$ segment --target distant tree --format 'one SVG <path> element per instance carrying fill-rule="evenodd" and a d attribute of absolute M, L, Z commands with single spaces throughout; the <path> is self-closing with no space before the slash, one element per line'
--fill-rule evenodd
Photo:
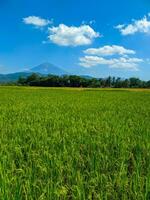
<path fill-rule="evenodd" d="M 61 79 L 61 86 L 64 87 L 68 87 L 70 84 L 70 80 L 68 75 L 64 75 Z"/>
<path fill-rule="evenodd" d="M 112 78 L 109 76 L 110 77 L 106 78 L 106 83 L 105 81 L 106 87 L 111 87 L 112 85 Z"/>
<path fill-rule="evenodd" d="M 150 88 L 150 80 L 148 81 L 147 82 L 146 84 L 145 82 L 145 86 L 148 88 Z"/>
<path fill-rule="evenodd" d="M 48 74 L 50 75 L 45 76 L 41 76 L 38 74 L 34 73 L 32 74 L 26 78 L 22 77 L 19 78 L 17 84 L 22 85 L 38 86 L 49 87 L 89 87 L 98 88 L 102 87 L 103 88 L 107 87 L 116 88 L 150 88 L 150 81 L 142 81 L 138 78 L 133 77 L 128 79 L 121 79 L 120 77 L 116 78 L 115 77 L 101 78 L 100 79 L 94 78 L 87 78 L 74 75 L 69 75 L 59 76 Z"/>
<path fill-rule="evenodd" d="M 96 88 L 97 88 L 101 86 L 99 79 L 93 78 L 90 80 L 89 81 L 89 87 Z"/>
<path fill-rule="evenodd" d="M 81 87 L 82 86 L 81 83 L 81 77 L 80 76 L 72 75 L 70 76 L 69 77 L 70 83 L 70 87 Z"/>
<path fill-rule="evenodd" d="M 139 78 L 135 78 L 133 77 L 129 79 L 130 83 L 130 87 L 133 88 L 137 88 L 141 87 L 142 83 L 140 79 Z"/>
<path fill-rule="evenodd" d="M 17 84 L 21 85 L 25 85 L 26 83 L 26 78 L 21 76 L 20 76 L 17 82 Z"/>
<path fill-rule="evenodd" d="M 114 87 L 115 85 L 116 79 L 117 78 L 113 77 L 111 79 L 111 87 Z"/>
<path fill-rule="evenodd" d="M 129 88 L 130 86 L 130 81 L 127 79 L 126 79 L 122 81 L 122 88 Z"/>
<path fill-rule="evenodd" d="M 35 73 L 31 74 L 31 75 L 27 77 L 26 82 L 26 83 L 30 85 L 31 82 L 33 81 L 37 81 L 41 78 L 40 77 L 38 74 Z"/>
<path fill-rule="evenodd" d="M 118 77 L 115 82 L 115 83 L 114 87 L 117 88 L 121 88 L 122 86 L 122 82 L 120 77 Z"/>

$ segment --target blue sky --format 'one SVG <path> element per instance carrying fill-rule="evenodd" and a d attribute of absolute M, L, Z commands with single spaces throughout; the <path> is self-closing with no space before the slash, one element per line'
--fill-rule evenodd
<path fill-rule="evenodd" d="M 126 77 L 135 76 L 144 79 L 150 79 L 150 1 L 148 0 L 88 0 L 31 0 L 0 0 L 0 22 L 1 26 L 0 33 L 0 73 L 6 73 L 20 71 L 33 67 L 44 62 L 50 62 L 67 70 L 77 72 L 87 70 L 95 76 L 100 77 L 104 77 L 108 75 Z"/>

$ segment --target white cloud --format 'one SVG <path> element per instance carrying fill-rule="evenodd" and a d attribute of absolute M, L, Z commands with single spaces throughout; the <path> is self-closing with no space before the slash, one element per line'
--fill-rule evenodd
<path fill-rule="evenodd" d="M 25 24 L 32 25 L 39 27 L 48 26 L 46 25 L 51 24 L 54 22 L 51 20 L 43 19 L 43 18 L 36 16 L 28 16 L 30 17 L 23 18 L 23 21 Z"/>
<path fill-rule="evenodd" d="M 110 68 L 115 68 L 120 69 L 137 71 L 139 63 L 143 62 L 143 60 L 135 57 L 128 57 L 137 53 L 133 50 L 124 48 L 123 46 L 112 45 L 112 46 L 107 45 L 100 48 L 90 48 L 84 51 L 84 52 L 86 55 L 85 56 L 80 58 L 79 60 L 80 60 L 79 64 L 84 67 L 91 67 L 101 65 L 106 65 Z M 111 58 L 104 58 L 108 56 L 111 56 Z"/>
<path fill-rule="evenodd" d="M 86 24 L 92 25 L 96 23 L 96 20 L 92 20 L 88 21 L 83 20 L 82 23 L 82 25 L 88 25 Z"/>
<path fill-rule="evenodd" d="M 80 65 L 86 67 L 90 67 L 103 64 L 105 65 L 106 64 L 111 64 L 110 61 L 101 57 L 95 56 L 86 56 L 88 55 L 85 56 L 80 58 Z"/>
<path fill-rule="evenodd" d="M 126 25 L 125 24 L 116 26 L 115 28 L 119 30 L 120 31 L 122 35 L 132 35 L 138 32 L 143 33 L 148 33 L 149 35 L 150 31 L 150 18 L 149 20 L 150 14 L 148 14 L 148 18 L 147 16 L 144 16 L 142 19 L 138 20 L 132 20 L 134 21 L 130 24 Z"/>
<path fill-rule="evenodd" d="M 99 33 L 94 31 L 89 25 L 82 25 L 78 27 L 72 26 L 70 26 L 70 27 L 63 24 L 58 25 L 60 26 L 55 27 L 51 27 L 47 30 L 49 30 L 49 34 L 48 39 L 52 42 L 58 45 L 63 46 L 73 46 L 88 45 L 92 43 L 94 38 L 96 38 L 100 36 L 100 34 Z"/>
<path fill-rule="evenodd" d="M 96 20 L 93 20 L 89 21 L 89 24 L 91 25 L 96 23 Z"/>
<path fill-rule="evenodd" d="M 106 59 L 102 57 L 94 56 L 85 56 L 80 58 L 80 63 L 79 63 L 81 66 L 89 68 L 90 67 L 100 65 L 107 65 L 110 67 L 108 68 L 113 68 L 129 70 L 137 71 L 138 69 L 138 64 L 142 62 L 143 62 L 143 60 L 138 58 L 126 58 L 122 57 L 118 58 Z"/>
<path fill-rule="evenodd" d="M 84 53 L 90 55 L 105 56 L 110 56 L 118 54 L 116 55 L 122 55 L 135 54 L 136 52 L 132 50 L 124 48 L 125 47 L 114 45 L 110 46 L 106 46 L 99 48 L 90 48 L 84 51 Z"/>

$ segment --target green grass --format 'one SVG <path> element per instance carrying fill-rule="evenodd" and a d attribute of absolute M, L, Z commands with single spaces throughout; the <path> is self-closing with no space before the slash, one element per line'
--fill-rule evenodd
<path fill-rule="evenodd" d="M 150 92 L 147 90 L 116 90 L 84 89 L 72 89 L 9 87 L 0 87 L 0 199 L 5 200 L 53 200 L 58 199 L 95 200 L 100 199 L 109 200 L 124 200 L 128 199 L 135 200 L 150 200 Z"/>

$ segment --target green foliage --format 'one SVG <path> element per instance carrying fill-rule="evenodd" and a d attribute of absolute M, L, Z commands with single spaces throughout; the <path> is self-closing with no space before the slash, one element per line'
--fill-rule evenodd
<path fill-rule="evenodd" d="M 61 199 L 68 200 L 72 199 L 83 200 L 124 200 L 128 199 L 137 200 L 150 199 L 150 125 L 149 121 L 150 117 L 150 92 L 146 90 L 141 91 L 137 90 L 93 89 L 72 89 L 24 87 L 0 87 L 0 199 L 5 200 L 57 200 Z"/>
<path fill-rule="evenodd" d="M 136 78 L 124 79 L 112 77 L 97 79 L 99 78 L 87 78 L 79 76 L 73 75 L 67 76 L 69 75 L 61 76 L 51 75 L 45 76 L 41 76 L 35 73 L 25 78 L 20 77 L 18 81 L 18 84 L 21 85 L 40 86 L 47 87 L 84 87 L 98 88 L 102 87 L 102 88 L 106 87 L 113 88 L 150 88 L 150 84 L 149 81 L 141 81 L 140 79 Z"/>

